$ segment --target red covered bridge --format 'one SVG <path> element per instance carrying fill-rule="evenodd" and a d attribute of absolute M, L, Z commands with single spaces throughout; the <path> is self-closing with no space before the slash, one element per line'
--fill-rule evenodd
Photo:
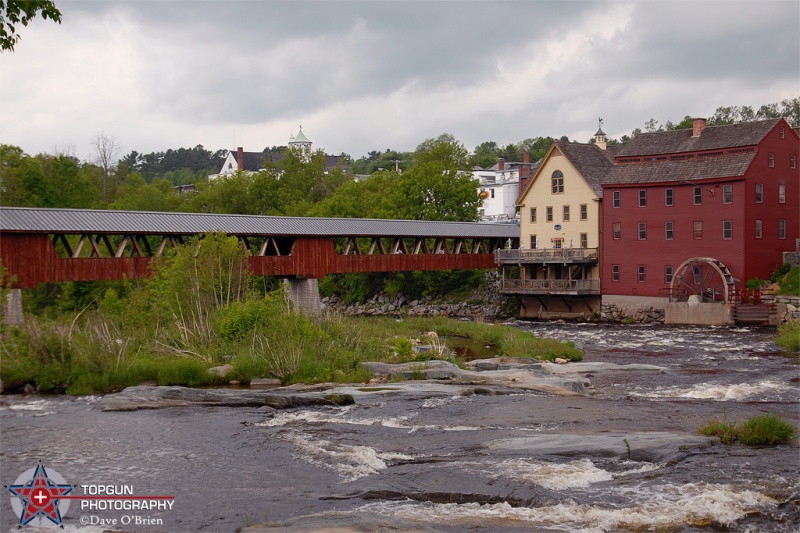
<path fill-rule="evenodd" d="M 4 207 L 0 211 L 0 259 L 8 274 L 15 277 L 14 288 L 32 288 L 43 282 L 131 279 L 149 276 L 149 264 L 167 249 L 209 232 L 221 232 L 237 237 L 249 255 L 249 266 L 252 274 L 288 278 L 320 278 L 333 273 L 495 268 L 494 251 L 505 246 L 510 238 L 515 248 L 519 240 L 518 225 L 500 224 L 395 220 L 308 218 L 156 212 L 111 211 Z"/>

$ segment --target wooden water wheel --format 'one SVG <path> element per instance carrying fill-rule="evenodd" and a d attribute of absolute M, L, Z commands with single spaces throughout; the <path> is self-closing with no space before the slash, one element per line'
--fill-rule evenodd
<path fill-rule="evenodd" d="M 735 288 L 735 279 L 728 268 L 720 261 L 713 258 L 703 257 L 695 257 L 685 261 L 677 268 L 670 284 L 670 294 L 672 299 L 678 301 L 687 301 L 691 295 L 697 296 L 700 302 L 713 303 L 728 303 L 732 298 Z"/>

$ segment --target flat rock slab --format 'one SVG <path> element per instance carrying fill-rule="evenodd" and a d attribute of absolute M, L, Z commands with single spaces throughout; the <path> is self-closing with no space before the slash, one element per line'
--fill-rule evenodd
<path fill-rule="evenodd" d="M 685 433 L 659 432 L 611 432 L 600 434 L 545 434 L 526 437 L 502 439 L 485 442 L 483 446 L 488 449 L 502 449 L 506 451 L 515 451 L 525 455 L 541 455 L 613 457 L 628 458 L 630 448 L 630 459 L 638 461 L 663 462 L 676 454 L 691 449 L 709 447 L 719 442 L 718 438 L 702 436 Z"/>
<path fill-rule="evenodd" d="M 424 523 L 405 520 L 400 522 L 396 519 L 369 514 L 352 512 L 331 512 L 312 514 L 297 517 L 281 522 L 261 524 L 247 527 L 241 530 L 244 533 L 253 533 L 266 532 L 275 533 L 279 532 L 308 533 L 371 533 L 375 532 L 396 533 L 434 533 L 441 530 L 435 529 Z"/>
<path fill-rule="evenodd" d="M 231 389 L 197 389 L 175 386 L 137 386 L 127 388 L 120 392 L 102 397 L 96 404 L 96 408 L 105 411 L 132 411 L 142 409 L 153 409 L 169 407 L 204 406 L 254 407 L 266 406 L 278 409 L 316 405 L 346 405 L 354 403 L 352 396 L 327 392 L 295 394 L 283 394 L 270 391 Z"/>
<path fill-rule="evenodd" d="M 586 395 L 592 384 L 580 374 L 613 371 L 647 371 L 666 372 L 666 368 L 653 365 L 636 364 L 632 365 L 619 365 L 611 363 L 580 363 L 558 364 L 497 358 L 472 365 L 478 370 L 465 370 L 449 362 L 437 360 L 392 364 L 376 362 L 363 363 L 364 367 L 375 375 L 389 377 L 400 377 L 407 380 L 441 380 L 456 384 L 479 384 L 489 387 L 493 386 L 536 391 L 559 395 Z"/>
<path fill-rule="evenodd" d="M 577 362 L 575 363 L 562 364 L 546 363 L 541 363 L 542 371 L 554 374 L 587 373 L 614 371 L 643 371 L 668 372 L 668 368 L 655 365 L 643 364 L 631 364 L 621 365 L 613 363 L 601 362 Z"/>

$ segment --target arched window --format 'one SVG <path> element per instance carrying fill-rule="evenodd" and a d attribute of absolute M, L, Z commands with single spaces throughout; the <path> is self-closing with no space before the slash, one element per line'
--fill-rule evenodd
<path fill-rule="evenodd" d="M 562 172 L 557 169 L 552 175 L 551 181 L 552 187 L 552 193 L 555 194 L 564 192 L 564 180 Z"/>

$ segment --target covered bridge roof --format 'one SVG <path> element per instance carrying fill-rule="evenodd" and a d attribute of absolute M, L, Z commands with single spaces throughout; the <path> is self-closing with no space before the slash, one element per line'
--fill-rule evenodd
<path fill-rule="evenodd" d="M 281 217 L 226 214 L 208 214 L 186 213 L 35 208 L 0 207 L 0 232 L 55 233 L 177 234 L 184 235 L 218 231 L 235 235 L 270 235 L 328 237 L 351 236 L 390 237 L 509 238 L 519 238 L 519 226 L 512 224 L 372 219 Z"/>

